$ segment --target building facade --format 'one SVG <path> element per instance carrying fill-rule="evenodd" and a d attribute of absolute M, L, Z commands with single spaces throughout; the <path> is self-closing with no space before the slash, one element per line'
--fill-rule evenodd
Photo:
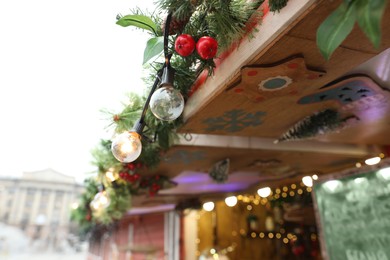
<path fill-rule="evenodd" d="M 32 241 L 37 240 L 46 241 L 48 245 L 56 246 L 58 242 L 66 238 L 71 227 L 70 218 L 71 205 L 76 202 L 83 189 L 81 184 L 76 183 L 75 178 L 63 174 L 51 169 L 44 169 L 46 170 L 31 172 L 24 172 L 21 178 L 0 178 L 0 221 L 8 225 L 18 227 L 23 230 Z"/>

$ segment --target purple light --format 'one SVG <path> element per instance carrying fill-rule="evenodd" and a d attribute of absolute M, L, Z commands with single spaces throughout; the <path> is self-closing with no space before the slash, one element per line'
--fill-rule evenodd
<path fill-rule="evenodd" d="M 183 173 L 174 178 L 173 181 L 179 184 L 194 183 L 196 183 L 207 182 L 209 178 L 207 174 L 203 173 L 190 172 L 187 172 Z"/>
<path fill-rule="evenodd" d="M 165 194 L 169 195 L 180 194 L 197 194 L 213 192 L 233 192 L 243 190 L 256 183 L 260 181 L 260 178 L 257 173 L 253 172 L 237 172 L 230 174 L 227 183 L 217 183 L 212 180 L 207 173 L 195 172 L 191 172 L 187 171 L 182 173 L 173 179 L 178 185 L 170 189 L 160 190 L 158 194 Z"/>

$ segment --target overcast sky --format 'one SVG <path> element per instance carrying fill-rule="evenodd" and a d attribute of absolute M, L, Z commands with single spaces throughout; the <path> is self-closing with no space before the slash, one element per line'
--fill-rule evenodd
<path fill-rule="evenodd" d="M 104 109 L 120 111 L 128 93 L 135 90 L 142 94 L 143 84 L 141 79 L 143 50 L 149 35 L 145 32 L 118 26 L 115 18 L 118 13 L 129 14 L 129 9 L 137 6 L 143 9 L 155 10 L 151 0 L 105 0 L 2 0 L 0 4 L 0 116 L 1 123 L 0 132 L 1 141 L 0 175 L 18 175 L 25 171 L 36 171 L 50 167 L 58 171 L 81 179 L 96 169 L 89 163 L 92 159 L 90 152 L 99 142 L 100 138 L 109 138 L 113 133 L 105 129 L 109 122 L 99 110 Z"/>

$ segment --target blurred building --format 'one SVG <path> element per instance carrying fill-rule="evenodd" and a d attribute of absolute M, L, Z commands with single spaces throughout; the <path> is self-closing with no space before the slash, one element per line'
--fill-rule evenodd
<path fill-rule="evenodd" d="M 21 178 L 0 178 L 0 222 L 13 226 L 21 228 L 31 240 L 38 240 L 46 241 L 48 245 L 56 246 L 59 241 L 66 238 L 71 227 L 70 218 L 70 212 L 72 204 L 76 202 L 78 197 L 83 190 L 83 186 L 75 181 L 74 177 L 67 176 L 52 169 L 44 169 L 46 170 L 31 172 L 24 172 Z"/>

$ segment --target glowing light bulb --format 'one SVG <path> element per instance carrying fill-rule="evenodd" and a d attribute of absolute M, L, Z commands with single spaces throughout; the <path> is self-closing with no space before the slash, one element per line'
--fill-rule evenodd
<path fill-rule="evenodd" d="M 366 159 L 365 162 L 367 165 L 373 165 L 378 164 L 381 160 L 381 158 L 379 157 L 374 157 L 372 158 Z"/>
<path fill-rule="evenodd" d="M 304 176 L 302 179 L 303 184 L 308 187 L 312 187 L 313 185 L 313 180 L 311 176 Z"/>
<path fill-rule="evenodd" d="M 110 204 L 110 200 L 105 191 L 101 191 L 96 194 L 94 198 L 91 202 L 90 205 L 93 210 L 100 210 L 104 208 L 107 208 Z"/>
<path fill-rule="evenodd" d="M 213 202 L 207 202 L 203 204 L 203 209 L 206 211 L 211 211 L 213 210 L 215 205 L 214 204 Z"/>
<path fill-rule="evenodd" d="M 265 188 L 261 188 L 257 190 L 258 195 L 263 198 L 264 198 L 268 197 L 271 193 L 271 191 L 270 187 L 263 187 Z"/>
<path fill-rule="evenodd" d="M 74 202 L 75 203 L 72 203 L 71 207 L 73 208 L 71 209 L 75 209 L 74 210 L 78 208 L 79 206 L 80 205 L 76 202 Z"/>
<path fill-rule="evenodd" d="M 184 99 L 179 90 L 175 89 L 170 85 L 166 85 L 156 90 L 153 94 L 150 100 L 150 108 L 153 114 L 158 118 L 165 121 L 171 121 L 177 119 L 182 113 L 184 109 Z"/>
<path fill-rule="evenodd" d="M 107 179 L 111 182 L 115 181 L 116 179 L 116 177 L 113 171 L 113 169 L 109 169 L 106 173 L 106 175 L 105 173 Z"/>
<path fill-rule="evenodd" d="M 127 131 L 117 136 L 116 137 L 112 143 L 111 149 L 113 154 L 115 158 L 121 162 L 127 163 L 135 161 L 139 156 L 141 154 L 142 148 L 141 138 L 139 134 L 135 132 L 134 132 Z"/>
<path fill-rule="evenodd" d="M 237 203 L 237 197 L 235 196 L 231 196 L 226 198 L 225 197 L 225 202 L 228 207 L 232 207 L 236 205 Z"/>

